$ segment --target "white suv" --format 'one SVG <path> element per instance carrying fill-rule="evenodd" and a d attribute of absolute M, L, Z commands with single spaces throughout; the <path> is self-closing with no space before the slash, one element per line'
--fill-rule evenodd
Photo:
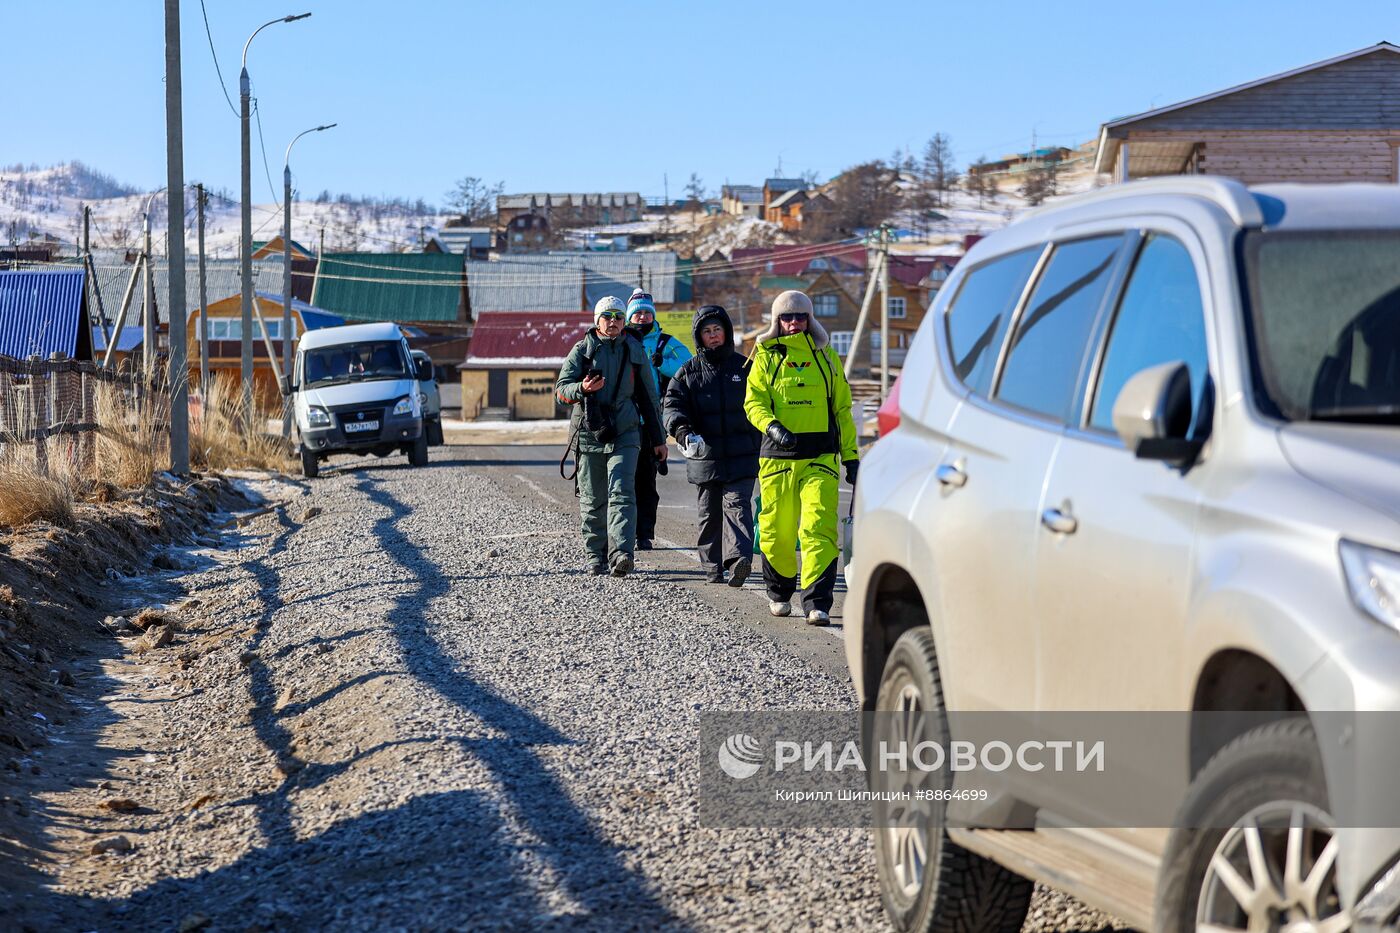
<path fill-rule="evenodd" d="M 1050 802 L 1028 798 L 1036 830 L 933 828 L 918 807 L 883 812 L 876 848 L 884 905 L 898 930 L 1018 930 L 1035 880 L 1061 888 L 1138 926 L 1158 930 L 1333 930 L 1393 927 L 1400 913 L 1400 830 L 1336 826 L 1326 786 L 1349 754 L 1357 799 L 1381 799 L 1400 786 L 1400 743 L 1326 733 L 1306 718 L 1317 711 L 1400 711 L 1400 190 L 1395 186 L 1245 186 L 1215 177 L 1181 177 L 1112 186 L 1044 208 L 975 245 L 946 284 L 909 349 L 900 387 L 899 423 L 862 461 L 846 617 L 846 655 L 866 711 L 1257 711 L 1302 714 L 1271 726 L 1193 735 L 1179 750 L 1184 811 L 1240 823 L 1241 829 L 1067 829 Z"/>

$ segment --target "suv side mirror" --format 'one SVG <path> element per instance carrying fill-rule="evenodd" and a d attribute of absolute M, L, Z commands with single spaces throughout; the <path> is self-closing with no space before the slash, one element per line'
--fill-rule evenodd
<path fill-rule="evenodd" d="M 284 397 L 290 395 L 295 389 L 291 382 L 291 377 L 286 374 L 282 374 L 279 379 L 279 386 L 281 393 Z"/>
<path fill-rule="evenodd" d="M 416 377 L 418 381 L 424 382 L 433 380 L 433 368 L 431 362 L 427 360 L 415 359 L 416 367 Z"/>
<path fill-rule="evenodd" d="M 1115 430 L 1129 450 L 1141 459 L 1157 460 L 1183 467 L 1191 465 L 1198 457 L 1203 446 L 1203 441 L 1188 439 L 1192 420 L 1192 399 L 1190 373 L 1186 365 L 1180 361 L 1161 364 L 1140 371 L 1126 383 L 1114 403 L 1112 417 Z"/>

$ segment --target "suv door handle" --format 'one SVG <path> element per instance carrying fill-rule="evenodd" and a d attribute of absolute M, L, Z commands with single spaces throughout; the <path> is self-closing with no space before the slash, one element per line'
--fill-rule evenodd
<path fill-rule="evenodd" d="M 960 488 L 967 483 L 967 474 L 956 464 L 943 463 L 936 468 L 935 476 L 941 485 L 952 488 Z"/>
<path fill-rule="evenodd" d="M 1041 517 L 1041 523 L 1050 531 L 1060 534 L 1072 534 L 1076 532 L 1078 523 L 1069 511 L 1067 503 L 1063 510 L 1059 508 L 1048 508 L 1043 511 Z"/>

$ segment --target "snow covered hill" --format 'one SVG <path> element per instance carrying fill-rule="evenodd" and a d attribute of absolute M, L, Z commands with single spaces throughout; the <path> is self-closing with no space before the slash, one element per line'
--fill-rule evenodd
<path fill-rule="evenodd" d="M 71 253 L 81 236 L 81 209 L 84 203 L 93 209 L 93 247 L 118 249 L 139 246 L 143 233 L 143 216 L 149 196 L 76 162 L 45 168 L 17 165 L 0 168 L 0 246 L 54 237 Z M 424 228 L 440 226 L 448 216 L 434 212 L 426 205 L 382 200 L 322 196 L 326 199 L 293 201 L 292 238 L 314 250 L 324 228 L 326 248 L 331 251 L 356 250 L 390 252 L 418 246 Z M 217 259 L 237 257 L 240 232 L 240 208 L 229 192 L 210 192 L 206 216 L 206 254 Z M 252 206 L 253 240 L 266 240 L 281 233 L 283 215 L 279 204 L 269 203 Z M 157 195 L 151 206 L 156 255 L 165 253 L 165 196 Z M 192 189 L 186 193 L 186 245 L 193 251 L 196 239 L 195 197 Z"/>

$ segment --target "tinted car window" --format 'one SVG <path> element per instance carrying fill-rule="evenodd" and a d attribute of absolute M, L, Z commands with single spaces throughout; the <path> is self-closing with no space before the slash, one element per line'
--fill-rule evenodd
<path fill-rule="evenodd" d="M 1042 250 L 1038 247 L 1008 255 L 979 267 L 967 276 L 946 318 L 950 349 L 956 374 L 972 391 L 987 395 L 1009 321 L 1027 280 Z"/>
<path fill-rule="evenodd" d="M 1058 244 L 1021 317 L 997 391 L 997 398 L 1025 409 L 1058 418 L 1067 417 L 1089 335 L 1109 280 L 1109 271 L 1122 236 L 1117 235 Z"/>
<path fill-rule="evenodd" d="M 1246 251 L 1250 286 L 1252 366 L 1262 405 L 1285 418 L 1385 424 L 1400 422 L 1400 235 L 1391 230 L 1250 233 Z"/>
<path fill-rule="evenodd" d="M 1112 431 L 1112 407 L 1127 380 L 1142 370 L 1165 362 L 1183 361 L 1191 373 L 1194 425 L 1206 382 L 1207 354 L 1202 302 L 1195 269 L 1185 246 L 1169 236 L 1151 235 L 1142 247 L 1110 332 L 1090 422 L 1092 427 Z"/>

